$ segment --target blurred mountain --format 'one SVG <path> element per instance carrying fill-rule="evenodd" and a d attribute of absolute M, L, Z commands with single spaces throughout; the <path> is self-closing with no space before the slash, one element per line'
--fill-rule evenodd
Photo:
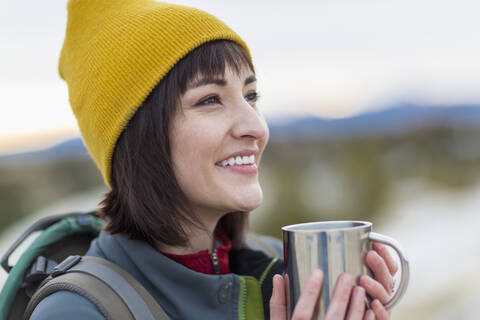
<path fill-rule="evenodd" d="M 66 159 L 82 157 L 88 157 L 88 153 L 85 146 L 80 138 L 74 138 L 58 144 L 52 147 L 40 150 L 9 155 L 0 156 L 0 165 L 7 164 L 37 164 L 43 162 L 49 162 L 53 160 L 57 161 Z"/>
<path fill-rule="evenodd" d="M 279 121 L 270 121 L 269 126 L 272 139 L 288 139 L 311 138 L 325 137 L 329 138 L 354 136 L 370 136 L 390 134 L 399 134 L 422 127 L 426 127 L 434 125 L 438 126 L 459 127 L 480 127 L 480 105 L 469 105 L 449 107 L 421 107 L 409 104 L 399 104 L 390 108 L 366 113 L 347 118 L 335 119 L 327 119 L 310 116 L 295 118 L 289 121 L 282 119 Z"/>
<path fill-rule="evenodd" d="M 446 107 L 422 107 L 410 104 L 398 104 L 389 108 L 370 112 L 351 117 L 338 119 L 328 119 L 311 116 L 287 118 L 278 118 L 266 119 L 269 124 L 271 140 L 290 140 L 316 138 L 341 138 L 353 136 L 370 136 L 396 134 L 404 133 L 410 130 L 431 126 L 468 127 L 480 128 L 480 105 L 469 105 Z M 8 163 L 48 161 L 81 156 L 88 157 L 88 152 L 80 138 L 75 138 L 43 150 L 4 156 L 0 156 L 0 164 Z"/>

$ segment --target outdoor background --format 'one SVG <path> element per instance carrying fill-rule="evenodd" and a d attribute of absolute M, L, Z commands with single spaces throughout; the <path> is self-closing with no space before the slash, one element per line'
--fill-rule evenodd
<path fill-rule="evenodd" d="M 294 223 L 324 220 L 371 220 L 375 231 L 394 237 L 401 243 L 410 259 L 411 281 L 406 295 L 393 312 L 392 319 L 477 319 L 480 258 L 480 91 L 480 33 L 479 4 L 474 1 L 411 1 L 251 1 L 231 2 L 207 1 L 172 1 L 204 9 L 221 18 L 242 36 L 251 48 L 258 75 L 261 98 L 259 105 L 270 125 L 271 137 L 260 171 L 265 197 L 263 205 L 251 215 L 251 229 L 281 238 L 280 226 Z M 95 208 L 106 190 L 99 174 L 85 151 L 68 104 L 67 88 L 57 75 L 57 64 L 66 25 L 66 1 L 3 0 L 0 4 L 0 249 L 2 254 L 24 228 L 41 216 Z M 1 270 L 0 285 L 7 274 Z"/>

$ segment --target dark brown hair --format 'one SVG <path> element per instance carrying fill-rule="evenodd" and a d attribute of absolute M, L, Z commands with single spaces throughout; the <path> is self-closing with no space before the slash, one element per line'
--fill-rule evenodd
<path fill-rule="evenodd" d="M 238 74 L 242 67 L 248 66 L 254 73 L 254 68 L 246 51 L 239 45 L 231 41 L 217 40 L 200 45 L 178 62 L 156 86 L 139 108 L 120 136 L 115 147 L 112 161 L 111 184 L 112 188 L 101 203 L 102 207 L 100 214 L 108 220 L 107 230 L 111 233 L 124 233 L 135 239 L 143 240 L 153 245 L 155 241 L 172 246 L 184 246 L 189 244 L 187 225 L 205 228 L 189 207 L 188 200 L 178 184 L 173 169 L 169 139 L 169 127 L 171 118 L 178 110 L 178 102 L 180 97 L 187 89 L 188 84 L 200 76 L 211 78 L 223 78 L 227 67 Z M 220 219 L 216 229 L 232 240 L 233 247 L 241 247 L 248 222 L 248 213 L 228 213 Z"/>

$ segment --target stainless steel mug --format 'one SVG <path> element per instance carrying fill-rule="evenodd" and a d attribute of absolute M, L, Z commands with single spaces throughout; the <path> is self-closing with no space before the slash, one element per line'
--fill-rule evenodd
<path fill-rule="evenodd" d="M 387 309 L 392 308 L 403 295 L 407 287 L 409 279 L 409 262 L 397 241 L 384 235 L 371 232 L 372 222 L 356 221 L 329 221 L 298 224 L 283 227 L 284 256 L 287 305 L 289 318 L 291 317 L 297 301 L 308 277 L 314 269 L 321 269 L 324 274 L 323 286 L 319 304 L 318 320 L 324 319 L 337 278 L 342 273 L 348 273 L 356 277 L 365 274 L 371 275 L 364 261 L 365 253 L 371 249 L 371 241 L 383 243 L 393 248 L 400 257 L 401 265 L 401 280 L 391 300 L 385 305 Z"/>

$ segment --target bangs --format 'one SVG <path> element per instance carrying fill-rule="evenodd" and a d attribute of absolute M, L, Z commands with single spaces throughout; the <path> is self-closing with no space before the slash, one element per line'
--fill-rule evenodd
<path fill-rule="evenodd" d="M 227 68 L 231 69 L 238 76 L 243 68 L 248 68 L 255 74 L 253 65 L 245 49 L 240 45 L 232 41 L 226 40 L 215 40 L 201 45 L 192 51 L 182 59 L 178 63 L 175 67 L 178 71 L 176 74 L 178 79 L 174 79 L 179 89 L 181 94 L 185 93 L 190 83 L 203 77 L 208 78 L 214 78 L 223 79 Z"/>

